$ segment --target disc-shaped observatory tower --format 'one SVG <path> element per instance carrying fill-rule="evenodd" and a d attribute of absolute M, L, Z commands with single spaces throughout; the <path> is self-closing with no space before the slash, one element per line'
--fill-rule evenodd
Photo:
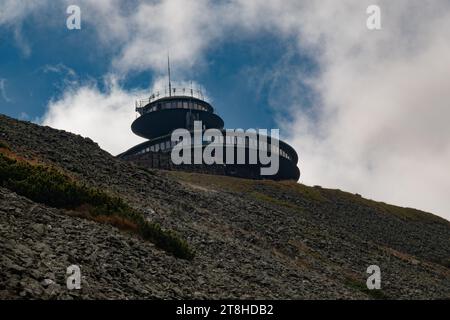
<path fill-rule="evenodd" d="M 214 112 L 214 108 L 203 96 L 202 91 L 189 88 L 172 88 L 170 81 L 170 70 L 169 72 L 169 88 L 163 92 L 157 92 L 151 95 L 148 99 L 137 101 L 135 107 L 139 115 L 131 126 L 132 131 L 137 135 L 148 140 L 131 148 L 118 156 L 125 160 L 132 161 L 140 165 L 152 168 L 189 171 L 232 176 L 255 179 L 292 180 L 297 181 L 301 175 L 297 166 L 298 158 L 296 151 L 288 144 L 278 139 L 258 133 L 250 136 L 238 137 L 229 136 L 229 131 L 224 128 L 224 122 L 220 116 Z M 202 162 L 175 164 L 172 160 L 171 151 L 181 143 L 183 151 L 192 151 L 196 148 L 204 148 L 212 143 L 220 143 L 222 160 L 211 163 Z M 278 156 L 279 163 L 277 172 L 271 175 L 261 175 L 261 169 L 270 166 L 259 161 L 260 152 Z M 196 121 L 201 121 L 201 134 L 210 129 L 217 129 L 221 136 L 216 136 L 215 141 L 206 141 L 202 140 L 200 145 L 193 144 L 195 135 L 200 129 L 194 127 Z M 172 141 L 172 132 L 176 129 L 185 129 L 192 137 L 187 145 L 184 141 Z M 257 164 L 249 160 L 256 154 L 258 158 Z M 238 148 L 245 157 L 238 159 Z M 232 155 L 232 162 L 227 154 L 230 150 Z"/>

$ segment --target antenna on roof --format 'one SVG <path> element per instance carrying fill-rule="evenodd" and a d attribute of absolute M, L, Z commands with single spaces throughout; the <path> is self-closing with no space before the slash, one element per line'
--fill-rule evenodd
<path fill-rule="evenodd" d="M 172 90 L 171 85 L 171 80 L 170 65 L 170 59 L 169 52 L 167 56 L 168 60 L 168 73 L 169 89 L 169 96 L 171 96 L 171 90 L 172 92 L 171 88 Z"/>

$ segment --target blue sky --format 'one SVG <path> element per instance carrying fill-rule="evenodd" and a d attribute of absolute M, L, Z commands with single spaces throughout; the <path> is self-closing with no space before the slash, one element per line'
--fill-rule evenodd
<path fill-rule="evenodd" d="M 0 73 L 6 81 L 5 86 L 6 94 L 10 101 L 0 100 L 0 107 L 2 112 L 13 117 L 19 117 L 23 113 L 28 115 L 30 120 L 38 118 L 44 114 L 49 100 L 58 96 L 65 88 L 64 82 L 70 75 L 65 72 L 55 72 L 50 69 L 64 66 L 75 71 L 80 79 L 100 78 L 108 67 L 108 61 L 103 58 L 108 53 L 89 49 L 94 43 L 88 28 L 80 31 L 75 31 L 68 33 L 65 27 L 65 20 L 61 19 L 61 24 L 46 25 L 39 21 L 40 17 L 31 15 L 21 23 L 19 31 L 14 27 L 5 26 L 0 29 Z M 49 8 L 48 15 L 52 12 L 56 15 L 59 11 L 54 8 Z M 20 32 L 21 41 L 17 41 L 16 32 Z"/>
<path fill-rule="evenodd" d="M 103 79 L 111 70 L 112 61 L 119 48 L 97 46 L 95 34 L 95 25 L 88 23 L 83 25 L 81 30 L 68 31 L 65 26 L 65 16 L 61 14 L 63 6 L 48 9 L 46 13 L 52 22 L 59 16 L 59 23 L 42 24 L 40 16 L 31 16 L 20 26 L 21 40 L 26 42 L 26 49 L 17 41 L 15 28 L 0 28 L 0 74 L 4 82 L 4 96 L 0 100 L 0 110 L 7 115 L 17 118 L 38 121 L 46 113 L 49 102 L 59 98 L 68 87 L 72 86 L 75 80 L 77 84 L 94 83 L 104 92 Z M 281 39 L 274 34 L 264 32 L 239 39 L 231 38 L 211 47 L 205 54 L 203 63 L 193 67 L 188 71 L 178 72 L 177 63 L 172 62 L 172 81 L 192 81 L 203 86 L 217 111 L 225 120 L 227 126 L 233 128 L 277 128 L 276 117 L 274 109 L 268 105 L 271 94 L 279 98 L 283 90 L 280 86 L 284 82 L 289 81 L 289 70 L 302 68 L 305 73 L 314 71 L 314 61 L 307 56 L 289 46 L 289 41 Z M 127 73 L 120 78 L 120 84 L 125 90 L 140 89 L 149 91 L 156 77 L 166 76 L 159 70 L 144 69 Z M 286 74 L 276 80 L 266 77 L 274 70 L 285 70 Z M 134 101 L 129 101 L 129 107 L 133 109 Z"/>
<path fill-rule="evenodd" d="M 130 126 L 135 117 L 133 100 L 147 97 L 152 90 L 166 85 L 166 62 L 168 50 L 172 59 L 172 80 L 202 86 L 228 128 L 280 128 L 282 137 L 292 144 L 300 155 L 301 183 L 342 189 L 378 200 L 431 211 L 449 219 L 450 161 L 450 107 L 450 69 L 445 67 L 450 65 L 450 2 L 443 0 L 422 1 L 416 0 L 325 0 L 321 1 L 297 0 L 132 0 L 0 0 L 0 112 L 16 118 L 22 118 L 90 137 L 111 154 L 117 154 L 142 140 L 131 133 Z M 68 30 L 66 26 L 68 5 L 78 5 L 81 10 L 81 30 Z M 374 31 L 366 27 L 368 5 L 380 7 L 381 29 Z"/>

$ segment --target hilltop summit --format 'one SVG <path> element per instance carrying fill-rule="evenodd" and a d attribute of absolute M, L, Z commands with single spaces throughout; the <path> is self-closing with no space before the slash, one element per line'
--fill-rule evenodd
<path fill-rule="evenodd" d="M 401 299 L 418 298 L 423 299 L 450 298 L 450 223 L 432 214 L 373 201 L 346 192 L 284 181 L 247 180 L 224 176 L 146 169 L 114 157 L 101 149 L 91 140 L 80 136 L 0 115 L 0 151 L 3 161 L 0 170 L 0 298 L 118 299 L 131 298 L 189 298 L 360 299 L 384 298 Z M 61 198 L 66 198 L 64 192 L 83 192 L 89 204 L 68 206 L 64 203 L 41 197 L 46 188 L 30 191 L 30 179 L 20 180 L 17 167 L 33 174 L 40 186 L 58 188 Z M 66 268 L 74 264 L 80 266 L 82 281 L 80 290 L 67 290 L 66 285 Z M 382 276 L 381 290 L 366 290 L 367 267 L 371 265 L 379 265 Z M 137 221 L 162 227 L 149 236 L 136 227 Z M 45 178 L 48 172 L 68 185 L 64 189 Z M 103 202 L 115 204 L 103 207 Z M 192 256 L 182 253 L 193 252 Z"/>

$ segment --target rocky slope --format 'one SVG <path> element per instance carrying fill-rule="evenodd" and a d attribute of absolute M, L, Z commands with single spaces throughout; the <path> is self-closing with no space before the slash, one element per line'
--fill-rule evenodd
<path fill-rule="evenodd" d="M 63 210 L 36 203 L 0 186 L 0 299 L 28 298 L 96 299 L 169 298 L 246 298 L 329 299 L 414 298 L 425 299 L 450 298 L 450 222 L 431 214 L 372 201 L 345 192 L 287 182 L 256 181 L 188 173 L 148 170 L 117 159 L 99 148 L 93 141 L 69 133 L 0 116 L 0 139 L 15 153 L 26 159 L 55 167 L 88 185 L 118 196 L 165 229 L 174 230 L 197 251 L 194 260 L 178 259 L 135 235 L 108 225 L 76 217 Z M 365 288 L 367 266 L 376 264 L 381 268 L 382 286 L 381 291 L 370 291 Z M 82 276 L 82 290 L 67 290 L 66 285 L 66 268 L 73 264 L 80 265 Z"/>

